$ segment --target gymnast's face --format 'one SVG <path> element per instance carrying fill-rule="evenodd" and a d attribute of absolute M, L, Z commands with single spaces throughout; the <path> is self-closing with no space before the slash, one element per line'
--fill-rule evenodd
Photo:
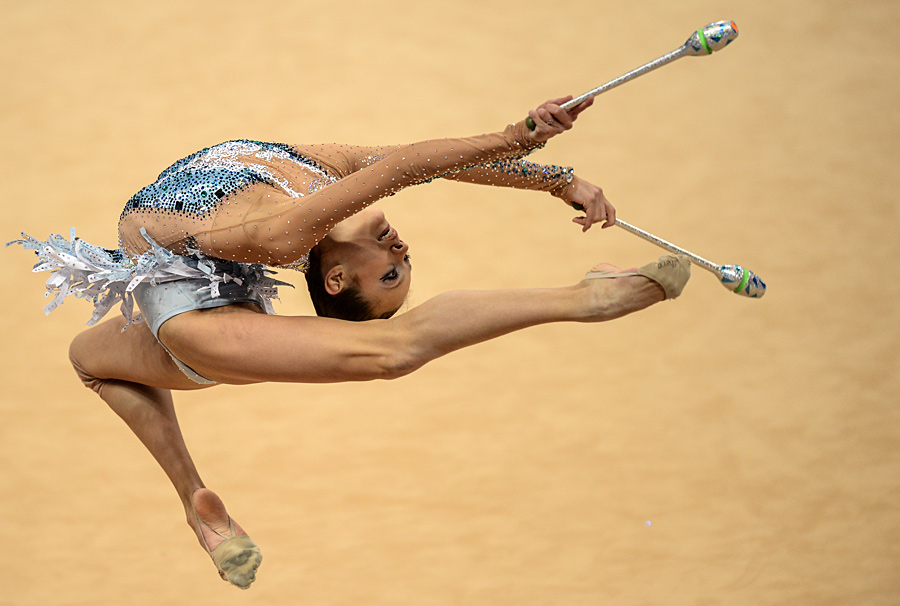
<path fill-rule="evenodd" d="M 346 219 L 334 227 L 328 236 L 331 241 L 330 255 L 336 264 L 325 273 L 325 288 L 331 294 L 335 294 L 355 281 L 361 295 L 374 306 L 374 316 L 379 317 L 386 313 L 398 310 L 408 296 L 411 280 L 411 265 L 408 252 L 409 246 L 399 238 L 397 231 L 389 224 L 381 210 L 370 207 Z"/>

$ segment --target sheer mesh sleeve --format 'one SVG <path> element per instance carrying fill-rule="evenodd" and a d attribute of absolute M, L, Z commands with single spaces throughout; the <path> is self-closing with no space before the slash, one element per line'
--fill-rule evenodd
<path fill-rule="evenodd" d="M 552 195 L 561 198 L 565 198 L 567 188 L 574 176 L 574 170 L 570 167 L 532 163 L 521 158 L 512 158 L 484 163 L 446 175 L 445 178 L 457 181 L 478 184 L 548 192 Z"/>

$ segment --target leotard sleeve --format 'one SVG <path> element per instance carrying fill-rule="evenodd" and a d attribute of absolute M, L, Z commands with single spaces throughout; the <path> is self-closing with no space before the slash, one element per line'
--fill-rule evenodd
<path fill-rule="evenodd" d="M 574 177 L 574 170 L 570 167 L 533 163 L 518 157 L 479 164 L 444 176 L 444 178 L 462 182 L 547 192 L 556 197 L 566 199 L 568 188 Z"/>

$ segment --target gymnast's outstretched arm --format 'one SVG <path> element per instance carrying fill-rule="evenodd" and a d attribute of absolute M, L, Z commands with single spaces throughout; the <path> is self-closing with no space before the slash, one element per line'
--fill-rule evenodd
<path fill-rule="evenodd" d="M 531 131 L 523 121 L 495 133 L 470 137 L 422 141 L 397 148 L 384 157 L 370 163 L 360 162 L 353 146 L 323 146 L 295 147 L 299 154 L 326 168 L 317 179 L 309 180 L 309 171 L 303 170 L 292 176 L 299 181 L 291 186 L 309 191 L 303 196 L 290 195 L 266 182 L 252 182 L 225 196 L 212 212 L 187 218 L 179 215 L 161 220 L 152 212 L 126 212 L 120 221 L 119 232 L 122 247 L 132 255 L 148 249 L 141 228 L 161 246 L 177 252 L 189 247 L 218 258 L 276 266 L 297 263 L 339 223 L 370 205 L 407 187 L 423 183 L 485 163 L 519 159 L 551 138 L 570 128 L 576 109 L 565 110 L 553 100 L 531 111 L 537 127 Z"/>
<path fill-rule="evenodd" d="M 603 194 L 601 189 L 576 175 L 571 167 L 539 164 L 525 160 L 525 154 L 497 160 L 492 160 L 440 174 L 438 178 L 473 184 L 546 192 L 570 205 L 585 209 L 585 216 L 574 221 L 582 225 L 585 231 L 592 223 L 605 222 L 604 228 L 614 224 L 615 210 Z M 317 145 L 294 145 L 293 149 L 302 156 L 312 158 L 329 169 L 332 173 L 344 176 L 350 175 L 407 148 L 400 145 L 378 146 L 367 146 L 336 144 L 321 144 Z M 540 128 L 550 129 L 545 119 L 555 115 L 556 131 L 561 132 L 571 129 L 577 116 L 594 102 L 592 97 L 578 106 L 567 111 L 557 107 L 571 98 L 564 97 L 544 103 L 532 112 Z"/>

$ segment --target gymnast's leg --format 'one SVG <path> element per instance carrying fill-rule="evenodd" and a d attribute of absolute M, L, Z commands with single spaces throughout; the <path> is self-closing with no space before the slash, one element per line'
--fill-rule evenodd
<path fill-rule="evenodd" d="M 328 318 L 267 316 L 234 306 L 185 313 L 170 319 L 160 327 L 159 338 L 176 356 L 205 377 L 224 383 L 244 383 L 270 381 L 295 382 L 329 382 L 389 379 L 402 376 L 447 353 L 527 327 L 545 323 L 566 321 L 599 322 L 626 315 L 678 294 L 689 276 L 689 261 L 669 255 L 668 260 L 647 265 L 660 275 L 652 279 L 632 272 L 614 279 L 586 279 L 574 286 L 560 288 L 484 291 L 460 291 L 444 293 L 395 318 L 357 323 Z M 598 269 L 611 272 L 614 268 L 606 266 Z M 674 284 L 664 288 L 659 281 Z"/>
<path fill-rule="evenodd" d="M 70 359 L 77 373 L 84 383 L 95 391 L 125 422 L 155 458 L 171 481 L 182 502 L 188 523 L 208 552 L 214 552 L 231 534 L 231 520 L 220 498 L 205 487 L 186 447 L 176 416 L 170 389 L 195 389 L 204 387 L 189 380 L 175 365 L 144 323 L 132 325 L 123 333 L 124 318 L 115 318 L 85 331 L 76 337 L 70 347 Z M 223 578 L 245 588 L 252 582 L 258 562 L 238 575 L 225 563 L 215 562 Z M 242 528 L 234 522 L 234 535 L 246 535 Z"/>

